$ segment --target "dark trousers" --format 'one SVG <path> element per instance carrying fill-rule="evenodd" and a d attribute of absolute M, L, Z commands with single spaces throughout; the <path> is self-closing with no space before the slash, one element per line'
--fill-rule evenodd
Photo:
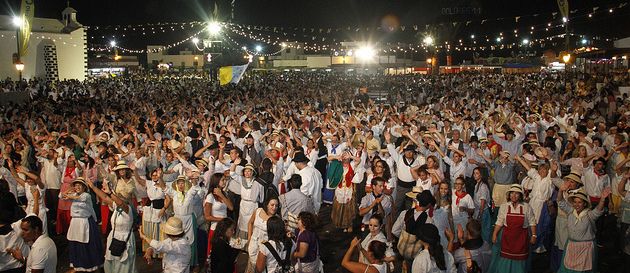
<path fill-rule="evenodd" d="M 60 190 L 58 189 L 46 189 L 45 202 L 48 209 L 47 216 L 47 220 L 48 224 L 49 234 L 55 234 L 55 227 L 53 223 L 56 222 L 57 214 L 57 210 Z M 54 232 L 49 232 L 52 231 Z"/>
<path fill-rule="evenodd" d="M 1 271 L 0 272 L 1 273 L 24 273 L 25 271 L 25 267 L 22 267 L 18 268 L 12 269 Z"/>
<path fill-rule="evenodd" d="M 234 208 L 235 209 L 231 211 L 231 217 L 234 221 L 238 221 L 239 216 L 240 206 L 241 196 L 230 191 L 228 191 L 227 194 L 229 196 L 227 196 L 231 201 L 233 205 Z"/>

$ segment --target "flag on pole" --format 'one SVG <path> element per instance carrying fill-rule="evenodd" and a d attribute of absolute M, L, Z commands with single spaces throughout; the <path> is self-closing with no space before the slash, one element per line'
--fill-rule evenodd
<path fill-rule="evenodd" d="M 225 85 L 229 83 L 233 83 L 238 84 L 238 83 L 244 74 L 249 64 L 244 64 L 246 65 L 220 67 L 219 71 L 219 75 L 220 85 Z"/>
<path fill-rule="evenodd" d="M 557 3 L 562 17 L 568 18 L 569 14 L 569 5 L 568 0 L 557 0 Z"/>
<path fill-rule="evenodd" d="M 19 53 L 20 57 L 25 56 L 27 52 L 31 31 L 31 28 L 34 15 L 34 0 L 22 0 L 21 4 L 20 15 L 21 23 L 19 35 Z"/>

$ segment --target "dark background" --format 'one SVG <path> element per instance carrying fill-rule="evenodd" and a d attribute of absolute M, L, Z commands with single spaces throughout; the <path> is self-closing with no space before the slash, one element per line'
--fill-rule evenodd
<path fill-rule="evenodd" d="M 430 31 L 423 28 L 425 24 L 437 25 L 431 32 L 437 32 L 438 41 L 455 41 L 469 38 L 472 33 L 485 43 L 486 36 L 492 42 L 501 31 L 507 36 L 505 42 L 520 42 L 523 37 L 534 39 L 564 32 L 562 28 L 556 28 L 554 33 L 540 31 L 548 22 L 559 23 L 561 19 L 560 13 L 553 19 L 550 13 L 559 11 L 555 0 L 529 0 L 525 1 L 503 0 L 478 0 L 474 1 L 452 0 L 242 0 L 235 0 L 235 16 L 233 23 L 283 27 L 299 27 L 298 34 L 303 34 L 302 28 L 324 28 L 371 27 L 372 31 L 359 33 L 352 31 L 317 34 L 321 37 L 331 37 L 321 44 L 329 44 L 333 38 L 337 41 L 367 38 L 381 42 L 398 42 L 419 43 L 421 36 L 418 32 Z M 69 4 L 78 11 L 78 21 L 91 27 L 88 31 L 89 46 L 105 45 L 113 38 L 122 46 L 135 49 L 142 49 L 148 44 L 167 44 L 182 40 L 201 28 L 196 27 L 153 33 L 148 31 L 143 35 L 137 31 L 122 32 L 106 25 L 133 25 L 149 23 L 168 22 L 208 21 L 216 1 L 188 0 L 152 0 L 148 1 L 124 0 L 72 0 Z M 582 15 L 593 7 L 599 6 L 598 14 L 591 19 L 583 18 L 572 19 L 570 26 L 571 32 L 605 39 L 630 37 L 630 4 L 611 14 L 603 12 L 629 0 L 570 0 L 570 10 L 578 9 Z M 35 15 L 39 17 L 58 18 L 68 2 L 61 0 L 36 0 Z M 19 12 L 19 0 L 1 0 L 0 13 L 11 14 Z M 230 1 L 218 0 L 220 16 L 226 20 L 230 12 Z M 374 26 L 407 25 L 407 31 L 375 31 Z M 516 28 L 528 28 L 535 25 L 537 31 L 533 34 L 525 33 L 518 37 L 511 36 L 511 31 Z M 444 14 L 444 8 L 468 8 L 469 14 Z M 454 28 L 449 23 L 454 21 L 465 22 L 470 20 L 474 22 L 467 26 L 463 22 Z M 382 19 L 388 15 L 394 19 L 383 25 Z M 239 43 L 256 43 L 241 37 Z M 411 30 L 411 25 L 420 25 L 417 32 Z M 524 16 L 516 23 L 514 16 Z M 563 42 L 560 38 L 557 46 L 562 47 Z M 489 19 L 486 23 L 480 24 L 481 19 Z M 578 37 L 572 42 L 577 45 Z M 496 18 L 506 18 L 497 22 Z M 599 47 L 611 46 L 607 43 Z M 443 27 L 437 27 L 442 22 Z"/>

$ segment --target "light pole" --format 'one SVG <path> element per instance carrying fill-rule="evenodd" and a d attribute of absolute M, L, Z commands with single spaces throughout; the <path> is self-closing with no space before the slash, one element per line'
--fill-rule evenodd
<path fill-rule="evenodd" d="M 23 21 L 22 17 L 14 16 L 12 20 L 14 25 L 16 26 L 16 39 L 17 53 L 17 57 L 15 61 L 15 66 L 18 71 L 19 75 L 19 80 L 21 83 L 22 79 L 22 72 L 24 68 L 24 64 L 21 61 L 20 46 L 20 42 L 19 37 L 20 31 L 23 25 Z"/>
<path fill-rule="evenodd" d="M 564 82 L 565 90 L 566 90 L 567 81 L 568 73 L 569 65 L 568 67 L 571 57 L 572 56 L 568 53 L 564 55 L 563 54 L 562 59 L 565 64 L 565 78 Z"/>

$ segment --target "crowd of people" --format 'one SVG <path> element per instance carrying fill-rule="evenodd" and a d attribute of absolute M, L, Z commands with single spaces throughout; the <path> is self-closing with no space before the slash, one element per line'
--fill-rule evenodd
<path fill-rule="evenodd" d="M 139 272 L 138 255 L 150 264 L 161 260 L 163 272 L 323 272 L 320 237 L 321 222 L 326 222 L 353 238 L 339 266 L 358 273 L 415 272 L 531 272 L 533 256 L 544 253 L 550 256 L 548 268 L 553 272 L 597 272 L 598 256 L 615 253 L 630 259 L 630 161 L 628 139 L 630 128 L 630 100 L 616 88 L 630 84 L 629 74 L 587 75 L 565 80 L 561 74 L 543 72 L 523 75 L 467 73 L 443 75 L 361 75 L 326 72 L 249 72 L 239 84 L 220 87 L 203 77 L 189 76 L 140 75 L 83 81 L 3 83 L 3 88 L 21 89 L 33 98 L 28 103 L 3 105 L 0 133 L 0 272 L 56 272 L 58 252 L 52 237 L 61 236 L 67 242 L 68 262 L 73 271 Z M 386 100 L 375 103 L 365 91 L 381 89 Z M 240 253 L 247 256 L 246 268 L 235 268 Z M 323 219 L 323 210 L 330 210 L 329 219 Z"/>

